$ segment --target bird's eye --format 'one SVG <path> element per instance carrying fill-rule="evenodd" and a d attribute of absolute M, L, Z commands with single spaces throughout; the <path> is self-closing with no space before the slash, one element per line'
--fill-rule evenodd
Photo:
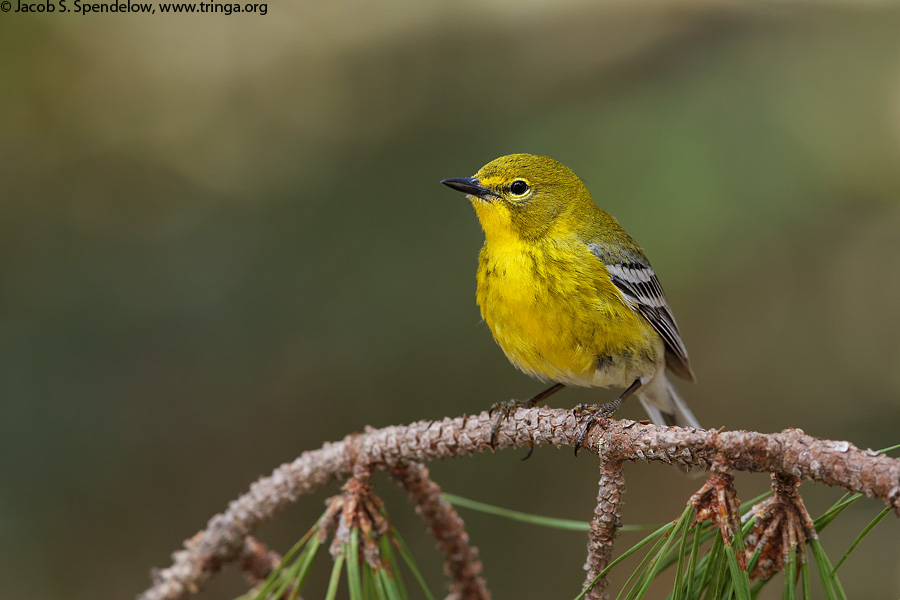
<path fill-rule="evenodd" d="M 529 191 L 529 186 L 525 181 L 521 180 L 516 180 L 510 184 L 509 189 L 512 194 L 517 196 L 521 196 L 525 194 Z"/>

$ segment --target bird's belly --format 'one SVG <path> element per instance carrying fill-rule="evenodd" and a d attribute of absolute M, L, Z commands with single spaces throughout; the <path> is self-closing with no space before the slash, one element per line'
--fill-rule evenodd
<path fill-rule="evenodd" d="M 511 256 L 483 256 L 479 267 L 477 299 L 483 316 L 495 339 L 511 362 L 524 372 L 537 378 L 578 386 L 607 386 L 628 387 L 636 378 L 653 376 L 663 358 L 663 342 L 646 320 L 625 303 L 603 272 L 580 268 L 577 263 L 568 264 L 557 257 L 548 263 L 533 254 L 517 253 Z"/>

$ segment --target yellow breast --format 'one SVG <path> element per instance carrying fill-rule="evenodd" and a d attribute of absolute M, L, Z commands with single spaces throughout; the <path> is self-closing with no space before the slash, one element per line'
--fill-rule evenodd
<path fill-rule="evenodd" d="M 485 244 L 479 258 L 477 299 L 481 312 L 495 339 L 511 362 L 523 371 L 538 378 L 579 386 L 629 386 L 637 377 L 652 376 L 663 358 L 663 342 L 646 320 L 630 307 L 609 279 L 605 265 L 591 254 L 587 246 L 574 239 L 570 244 L 559 240 L 528 242 L 510 237 L 498 242 Z"/>

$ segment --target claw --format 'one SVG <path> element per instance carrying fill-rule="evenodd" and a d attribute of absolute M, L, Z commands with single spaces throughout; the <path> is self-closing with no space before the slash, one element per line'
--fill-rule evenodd
<path fill-rule="evenodd" d="M 528 400 L 523 402 L 514 399 L 507 402 L 503 402 L 493 403 L 488 412 L 490 418 L 495 411 L 500 413 L 497 418 L 492 427 L 490 439 L 490 445 L 492 449 L 495 447 L 496 436 L 499 430 L 502 419 L 508 418 L 512 411 L 518 408 L 530 408 L 535 407 L 536 403 L 548 397 L 565 386 L 562 384 L 558 383 L 545 390 L 537 394 Z M 530 457 L 534 447 L 532 445 L 523 461 Z"/>
<path fill-rule="evenodd" d="M 532 455 L 534 449 L 534 445 L 530 443 L 529 446 L 528 450 L 526 454 L 521 460 L 524 461 L 528 460 Z"/>
<path fill-rule="evenodd" d="M 596 413 L 590 416 L 577 437 L 574 446 L 574 455 L 577 457 L 579 451 L 583 443 L 592 424 L 594 423 L 598 416 Z M 600 418 L 606 418 L 601 415 Z"/>
<path fill-rule="evenodd" d="M 591 413 L 578 435 L 574 445 L 574 453 L 576 457 L 588 433 L 591 426 L 598 418 L 604 419 L 612 415 L 618 407 L 615 403 L 611 403 L 602 405 L 582 404 L 577 405 L 573 411 L 573 416 L 578 416 L 577 412 L 589 412 Z"/>
<path fill-rule="evenodd" d="M 578 411 L 589 411 L 592 413 L 579 434 L 574 445 L 574 451 L 576 456 L 585 438 L 590 427 L 597 418 L 606 418 L 612 416 L 620 407 L 623 401 L 640 388 L 642 384 L 640 379 L 636 379 L 620 396 L 613 401 L 603 405 L 591 404 L 578 404 L 573 411 L 573 416 L 577 417 Z"/>
<path fill-rule="evenodd" d="M 502 420 L 509 417 L 513 410 L 524 405 L 524 403 L 514 399 L 507 402 L 496 403 L 489 409 L 489 414 L 491 417 L 495 411 L 498 415 L 492 426 L 490 440 L 490 445 L 492 449 L 494 448 L 497 434 L 501 425 Z"/>

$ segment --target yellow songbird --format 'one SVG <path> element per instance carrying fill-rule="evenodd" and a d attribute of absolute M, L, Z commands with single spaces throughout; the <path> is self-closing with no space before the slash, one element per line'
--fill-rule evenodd
<path fill-rule="evenodd" d="M 494 338 L 511 362 L 528 375 L 556 384 L 523 404 L 531 406 L 566 385 L 592 387 L 610 386 L 627 388 L 616 400 L 605 405 L 579 405 L 578 409 L 591 411 L 588 427 L 596 416 L 610 416 L 632 393 L 639 399 L 655 424 L 701 427 L 667 377 L 667 370 L 689 381 L 695 381 L 688 356 L 661 285 L 640 247 L 609 214 L 598 207 L 580 178 L 565 165 L 546 157 L 516 153 L 496 159 L 480 169 L 474 177 L 445 179 L 441 183 L 468 195 L 486 236 L 477 268 L 477 302 Z M 587 432 L 587 425 L 579 437 L 579 446 Z"/>

